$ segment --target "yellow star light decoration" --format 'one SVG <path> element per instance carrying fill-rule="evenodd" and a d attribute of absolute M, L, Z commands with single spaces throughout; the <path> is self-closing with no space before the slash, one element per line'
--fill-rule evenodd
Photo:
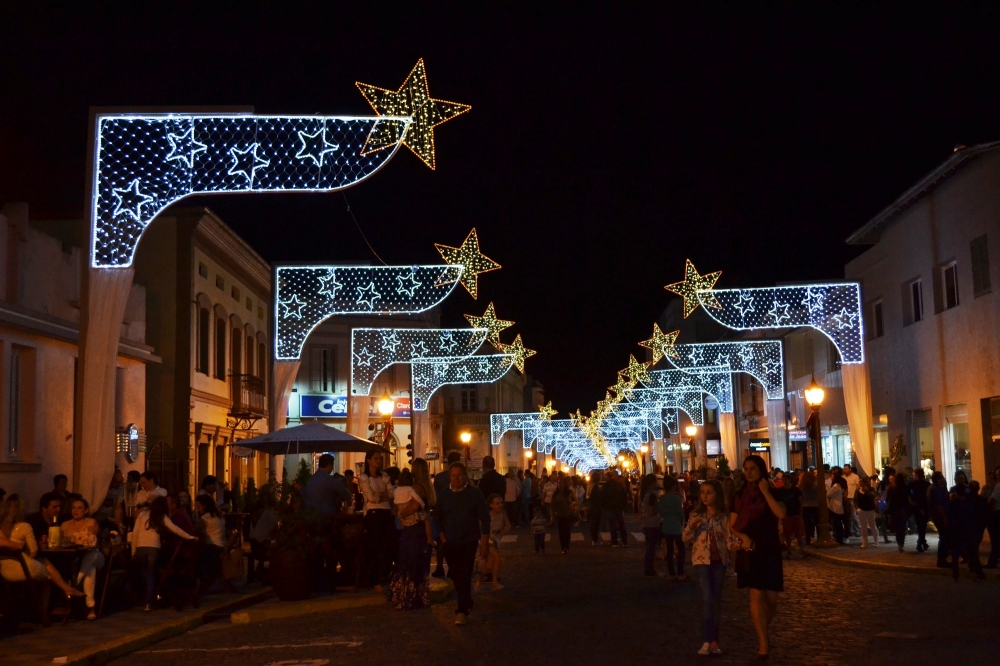
<path fill-rule="evenodd" d="M 619 373 L 625 375 L 633 385 L 638 382 L 649 383 L 648 369 L 651 363 L 645 362 L 639 362 L 632 354 L 630 357 L 628 367 Z"/>
<path fill-rule="evenodd" d="M 569 414 L 569 419 L 574 426 L 581 425 L 585 422 L 585 417 L 582 416 L 579 407 L 575 412 Z"/>
<path fill-rule="evenodd" d="M 512 363 L 516 366 L 519 372 L 523 373 L 525 360 L 538 352 L 525 348 L 522 342 L 521 336 L 519 333 L 512 343 L 508 345 L 500 343 L 500 350 L 504 353 L 513 355 Z"/>
<path fill-rule="evenodd" d="M 430 98 L 424 61 L 420 58 L 398 90 L 394 91 L 359 82 L 356 85 L 378 116 L 412 117 L 411 121 L 402 138 L 402 143 L 433 170 L 435 166 L 434 127 L 470 110 L 472 106 Z M 399 143 L 399 123 L 379 122 L 371 131 L 362 150 L 362 156 Z"/>
<path fill-rule="evenodd" d="M 457 248 L 435 243 L 436 248 L 442 256 L 447 264 L 465 266 L 460 281 L 474 299 L 478 296 L 478 274 L 500 269 L 501 265 L 482 254 L 479 247 L 477 232 L 474 227 L 461 246 Z"/>
<path fill-rule="evenodd" d="M 543 420 L 551 420 L 553 416 L 557 415 L 559 413 L 552 406 L 552 402 L 550 401 L 545 405 L 539 406 L 540 415 Z"/>
<path fill-rule="evenodd" d="M 687 258 L 685 266 L 685 277 L 684 281 L 664 286 L 666 290 L 673 292 L 683 297 L 683 317 L 687 318 L 700 304 L 698 291 L 712 289 L 721 275 L 721 270 L 704 275 L 699 275 L 692 262 Z M 703 297 L 704 305 L 717 309 L 722 308 L 713 294 L 708 293 Z"/>
<path fill-rule="evenodd" d="M 515 321 L 501 320 L 496 317 L 494 308 L 494 304 L 490 302 L 483 316 L 479 317 L 466 314 L 465 317 L 474 328 L 483 329 L 488 330 L 487 339 L 495 348 L 500 349 L 499 332 L 514 325 Z"/>
<path fill-rule="evenodd" d="M 675 343 L 681 331 L 677 330 L 665 334 L 660 328 L 658 324 L 654 323 L 653 335 L 650 339 L 640 342 L 639 345 L 652 351 L 653 359 L 653 364 L 657 363 L 665 356 L 669 356 L 676 359 L 679 355 L 674 348 Z"/>
<path fill-rule="evenodd" d="M 617 383 L 610 388 L 610 390 L 615 392 L 619 399 L 623 397 L 625 393 L 634 388 L 637 383 L 627 378 L 619 371 Z"/>

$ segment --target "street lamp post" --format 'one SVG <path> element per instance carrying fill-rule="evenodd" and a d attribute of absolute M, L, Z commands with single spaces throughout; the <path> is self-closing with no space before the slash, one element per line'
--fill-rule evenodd
<path fill-rule="evenodd" d="M 647 472 L 646 456 L 649 450 L 648 444 L 644 443 L 640 446 L 641 460 L 641 472 L 644 476 Z"/>
<path fill-rule="evenodd" d="M 526 471 L 530 471 L 532 466 L 533 460 L 533 451 L 529 449 L 524 451 Z"/>
<path fill-rule="evenodd" d="M 811 384 L 804 392 L 806 400 L 812 411 L 807 423 L 815 445 L 817 474 L 817 492 L 818 518 L 816 547 L 823 548 L 830 548 L 836 545 L 830 536 L 829 512 L 826 499 L 826 491 L 821 440 L 820 417 L 820 411 L 824 396 L 824 390 L 817 384 L 814 377 Z"/>
<path fill-rule="evenodd" d="M 689 468 L 693 473 L 695 466 L 696 448 L 694 438 L 697 434 L 698 430 L 697 426 L 692 424 L 685 427 L 685 432 L 689 439 L 688 445 L 689 449 Z"/>
<path fill-rule="evenodd" d="M 393 431 L 392 415 L 393 415 L 395 403 L 386 390 L 383 395 L 377 402 L 377 408 L 381 416 L 383 424 L 382 431 L 381 445 L 388 450 L 389 439 Z M 395 464 L 399 464 L 398 460 Z"/>

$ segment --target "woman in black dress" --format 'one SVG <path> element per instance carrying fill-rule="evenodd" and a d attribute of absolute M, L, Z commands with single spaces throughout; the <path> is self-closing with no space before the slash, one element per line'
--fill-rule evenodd
<path fill-rule="evenodd" d="M 742 552 L 738 554 L 737 568 L 737 584 L 739 588 L 750 588 L 750 614 L 759 639 L 758 659 L 767 659 L 769 648 L 769 625 L 776 613 L 778 593 L 783 591 L 783 575 L 781 549 L 778 526 L 786 511 L 784 504 L 775 499 L 768 477 L 764 460 L 760 456 L 750 455 L 743 462 L 744 485 L 737 491 L 730 519 L 731 533 L 741 541 Z"/>

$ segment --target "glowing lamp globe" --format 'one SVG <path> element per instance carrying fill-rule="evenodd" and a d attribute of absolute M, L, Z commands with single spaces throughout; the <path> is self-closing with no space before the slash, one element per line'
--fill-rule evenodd
<path fill-rule="evenodd" d="M 697 433 L 698 429 L 697 426 L 690 425 L 685 428 L 685 431 L 688 437 L 694 437 Z"/>
<path fill-rule="evenodd" d="M 465 431 L 460 434 L 460 441 L 464 444 L 469 444 L 471 440 L 471 432 Z"/>
<path fill-rule="evenodd" d="M 617 459 L 618 459 L 619 462 L 623 462 L 625 460 L 625 456 L 620 454 Z"/>
<path fill-rule="evenodd" d="M 648 453 L 649 449 L 648 445 L 643 443 L 640 447 L 640 451 L 643 455 L 644 454 Z"/>
<path fill-rule="evenodd" d="M 524 455 L 526 459 L 531 459 L 533 456 L 533 451 L 529 450 L 525 450 Z"/>
<path fill-rule="evenodd" d="M 825 394 L 823 388 L 818 385 L 813 378 L 811 385 L 803 391 L 808 405 L 813 408 L 816 409 L 820 407 L 823 401 Z"/>
<path fill-rule="evenodd" d="M 394 401 L 386 391 L 377 403 L 377 408 L 379 412 L 384 418 L 392 415 L 394 410 Z"/>
<path fill-rule="evenodd" d="M 564 473 L 568 473 L 570 468 L 568 466 L 564 465 L 563 467 L 562 465 L 562 472 Z"/>

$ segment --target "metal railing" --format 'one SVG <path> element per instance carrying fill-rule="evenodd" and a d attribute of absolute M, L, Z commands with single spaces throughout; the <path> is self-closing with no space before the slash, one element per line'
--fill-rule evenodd
<path fill-rule="evenodd" d="M 237 416 L 244 417 L 255 416 L 259 417 L 266 415 L 266 393 L 264 380 L 253 375 L 241 374 L 230 375 L 230 382 L 232 402 L 230 416 Z"/>

